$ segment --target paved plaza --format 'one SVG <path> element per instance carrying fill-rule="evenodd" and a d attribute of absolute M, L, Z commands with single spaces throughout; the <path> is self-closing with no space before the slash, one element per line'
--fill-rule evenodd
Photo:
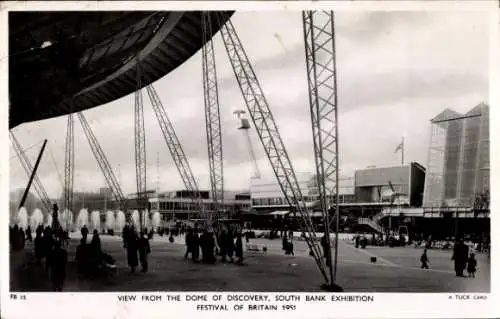
<path fill-rule="evenodd" d="M 308 256 L 307 244 L 295 240 L 295 256 L 285 256 L 281 250 L 281 240 L 254 239 L 250 242 L 259 247 L 267 246 L 267 252 L 246 251 L 244 265 L 218 263 L 214 265 L 196 264 L 183 259 L 185 249 L 183 237 L 177 237 L 175 243 L 169 243 L 166 237 L 156 237 L 151 241 L 150 270 L 147 274 L 129 274 L 126 262 L 126 257 L 120 237 L 101 236 L 103 250 L 111 254 L 117 261 L 117 270 L 113 277 L 103 280 L 93 280 L 78 278 L 74 259 L 78 238 L 71 239 L 69 250 L 68 275 L 65 285 L 64 291 L 84 292 L 93 291 L 255 291 L 271 292 L 276 291 L 296 292 L 319 291 L 323 281 L 312 257 Z M 422 249 L 408 248 L 370 247 L 363 249 L 356 249 L 347 241 L 339 241 L 338 283 L 347 292 L 490 292 L 490 265 L 487 255 L 478 255 L 478 272 L 475 279 L 469 278 L 457 278 L 454 273 L 451 258 L 451 251 L 435 250 L 428 251 L 431 269 L 427 270 L 420 269 L 419 259 Z M 11 281 L 11 291 L 51 291 L 47 275 L 41 267 L 36 265 L 33 259 L 32 247 L 29 243 L 24 251 L 11 254 Z M 377 257 L 377 263 L 370 263 L 370 257 Z"/>

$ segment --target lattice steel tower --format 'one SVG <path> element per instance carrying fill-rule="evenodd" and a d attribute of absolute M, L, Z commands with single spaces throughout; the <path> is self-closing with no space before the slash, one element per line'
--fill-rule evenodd
<path fill-rule="evenodd" d="M 135 116 L 134 118 L 135 122 L 135 164 L 136 172 L 137 196 L 139 215 L 139 221 L 141 232 L 144 226 L 144 222 L 145 214 L 147 217 L 148 211 L 146 188 L 146 154 L 144 122 L 143 99 L 141 87 L 142 87 L 142 72 L 138 58 L 137 57 L 136 74 L 136 81 L 137 89 L 135 92 L 135 106 L 134 104 Z"/>
<path fill-rule="evenodd" d="M 330 219 L 334 220 L 336 224 L 335 229 L 335 259 L 331 262 L 331 251 L 329 257 L 328 263 L 330 275 L 330 283 L 334 284 L 336 280 L 338 240 L 339 214 L 338 201 L 339 203 L 338 184 L 339 174 L 338 169 L 339 165 L 338 152 L 338 123 L 335 42 L 334 17 L 333 11 L 302 11 L 303 26 L 309 95 L 312 130 L 317 183 L 325 227 L 324 231 L 328 239 L 330 238 Z M 335 215 L 331 216 L 331 208 L 334 204 L 335 208 Z"/>
<path fill-rule="evenodd" d="M 329 283 L 326 264 L 321 250 L 318 245 L 313 223 L 305 203 L 293 168 L 273 116 L 255 73 L 232 23 L 229 19 L 220 29 L 224 44 L 236 78 L 251 118 L 281 189 L 290 207 L 294 209 L 299 218 L 297 220 L 301 225 L 304 237 L 324 279 Z"/>
<path fill-rule="evenodd" d="M 204 92 L 205 115 L 210 177 L 211 192 L 214 203 L 214 208 L 217 218 L 222 211 L 224 198 L 223 152 L 222 139 L 222 133 L 220 119 L 220 113 L 218 89 L 216 67 L 214 51 L 212 39 L 212 26 L 209 12 L 202 12 L 202 33 L 204 45 L 202 49 L 203 84 Z"/>
<path fill-rule="evenodd" d="M 73 196 L 74 182 L 74 123 L 73 114 L 68 114 L 67 127 L 65 146 L 65 159 L 64 192 L 64 208 L 69 211 L 72 211 Z"/>

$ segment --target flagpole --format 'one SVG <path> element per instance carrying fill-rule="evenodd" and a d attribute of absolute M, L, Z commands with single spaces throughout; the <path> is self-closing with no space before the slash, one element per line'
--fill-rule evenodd
<path fill-rule="evenodd" d="M 404 143 L 404 137 L 402 138 L 402 142 L 401 146 L 402 144 L 401 155 L 401 164 L 403 167 L 404 163 L 404 148 L 405 150 Z"/>

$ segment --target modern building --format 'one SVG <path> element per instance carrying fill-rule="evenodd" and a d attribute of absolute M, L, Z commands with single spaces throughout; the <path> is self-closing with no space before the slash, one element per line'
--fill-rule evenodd
<path fill-rule="evenodd" d="M 199 214 L 199 203 L 193 194 L 185 190 L 178 190 L 169 192 L 159 193 L 149 198 L 150 208 L 152 212 L 159 211 L 163 220 L 173 220 L 171 219 L 185 220 L 204 217 Z M 232 217 L 250 211 L 251 201 L 248 192 L 228 192 L 224 193 L 223 212 L 223 216 L 228 217 Z M 215 212 L 215 205 L 214 201 L 210 196 L 210 191 L 200 191 L 203 208 L 203 212 L 210 213 Z"/>
<path fill-rule="evenodd" d="M 257 214 L 262 214 L 271 213 L 275 211 L 287 211 L 291 210 L 275 177 L 271 178 L 252 179 L 250 194 L 251 192 L 252 208 L 253 212 Z M 308 173 L 298 173 L 297 177 L 303 198 L 307 205 L 312 208 L 317 206 L 318 196 L 318 190 L 315 175 Z M 351 178 L 341 178 L 339 181 L 339 199 L 340 203 L 354 202 L 354 180 Z"/>
<path fill-rule="evenodd" d="M 426 171 L 423 166 L 415 162 L 412 162 L 407 165 L 377 168 L 375 167 L 355 171 L 355 202 L 358 204 L 383 203 L 389 203 L 414 207 L 418 207 L 422 205 L 422 200 L 424 189 L 424 184 Z"/>
<path fill-rule="evenodd" d="M 431 120 L 431 138 L 428 159 L 428 169 L 425 187 L 423 207 L 428 208 L 472 208 L 477 198 L 489 192 L 490 184 L 489 146 L 489 106 L 482 102 L 463 115 L 448 108 Z"/>

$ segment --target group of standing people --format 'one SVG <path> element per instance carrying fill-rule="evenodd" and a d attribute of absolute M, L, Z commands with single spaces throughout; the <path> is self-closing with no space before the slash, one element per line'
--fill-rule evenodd
<path fill-rule="evenodd" d="M 454 261 L 454 265 L 456 276 L 460 277 L 464 277 L 464 271 L 467 267 L 467 271 L 470 277 L 474 277 L 475 275 L 477 264 L 474 253 L 469 254 L 469 248 L 461 238 L 455 244 L 453 250 L 453 254 L 451 259 Z"/>
<path fill-rule="evenodd" d="M 45 268 L 50 277 L 50 279 L 54 291 L 62 291 L 65 279 L 66 279 L 66 268 L 68 260 L 67 251 L 64 249 L 63 244 L 68 238 L 67 234 L 60 227 L 53 230 L 50 226 L 44 227 L 40 225 L 36 230 L 36 234 L 34 242 L 35 257 L 39 265 L 42 265 L 43 258 L 45 261 Z"/>
<path fill-rule="evenodd" d="M 243 241 L 241 231 L 235 231 L 230 228 L 222 227 L 217 235 L 205 229 L 202 231 L 200 236 L 200 230 L 197 228 L 189 228 L 185 237 L 186 251 L 184 257 L 187 260 L 190 254 L 192 259 L 195 263 L 200 261 L 200 250 L 201 248 L 202 256 L 201 261 L 205 263 L 216 263 L 216 253 L 220 256 L 222 262 L 227 262 L 241 264 L 244 260 L 243 255 Z M 236 257 L 236 262 L 234 259 Z"/>
<path fill-rule="evenodd" d="M 13 251 L 19 251 L 24 249 L 25 247 L 26 240 L 30 241 L 30 243 L 33 239 L 32 238 L 31 229 L 29 225 L 25 232 L 23 228 L 18 226 L 19 225 L 15 225 L 10 227 L 9 228 L 9 238 L 10 246 Z"/>
<path fill-rule="evenodd" d="M 122 234 L 124 247 L 127 252 L 127 261 L 130 268 L 130 272 L 135 273 L 140 261 L 141 265 L 141 272 L 146 273 L 148 270 L 148 256 L 151 252 L 150 244 L 149 241 L 152 236 L 151 231 L 148 235 L 147 229 L 145 229 L 138 234 L 137 231 L 133 225 L 125 225 Z"/>
<path fill-rule="evenodd" d="M 76 260 L 78 264 L 78 272 L 83 275 L 95 276 L 100 274 L 100 271 L 114 268 L 115 261 L 111 256 L 103 251 L 99 234 L 97 230 L 93 230 L 93 235 L 89 244 L 87 241 L 89 230 L 85 224 L 81 229 L 81 233 L 82 237 L 76 251 Z"/>

